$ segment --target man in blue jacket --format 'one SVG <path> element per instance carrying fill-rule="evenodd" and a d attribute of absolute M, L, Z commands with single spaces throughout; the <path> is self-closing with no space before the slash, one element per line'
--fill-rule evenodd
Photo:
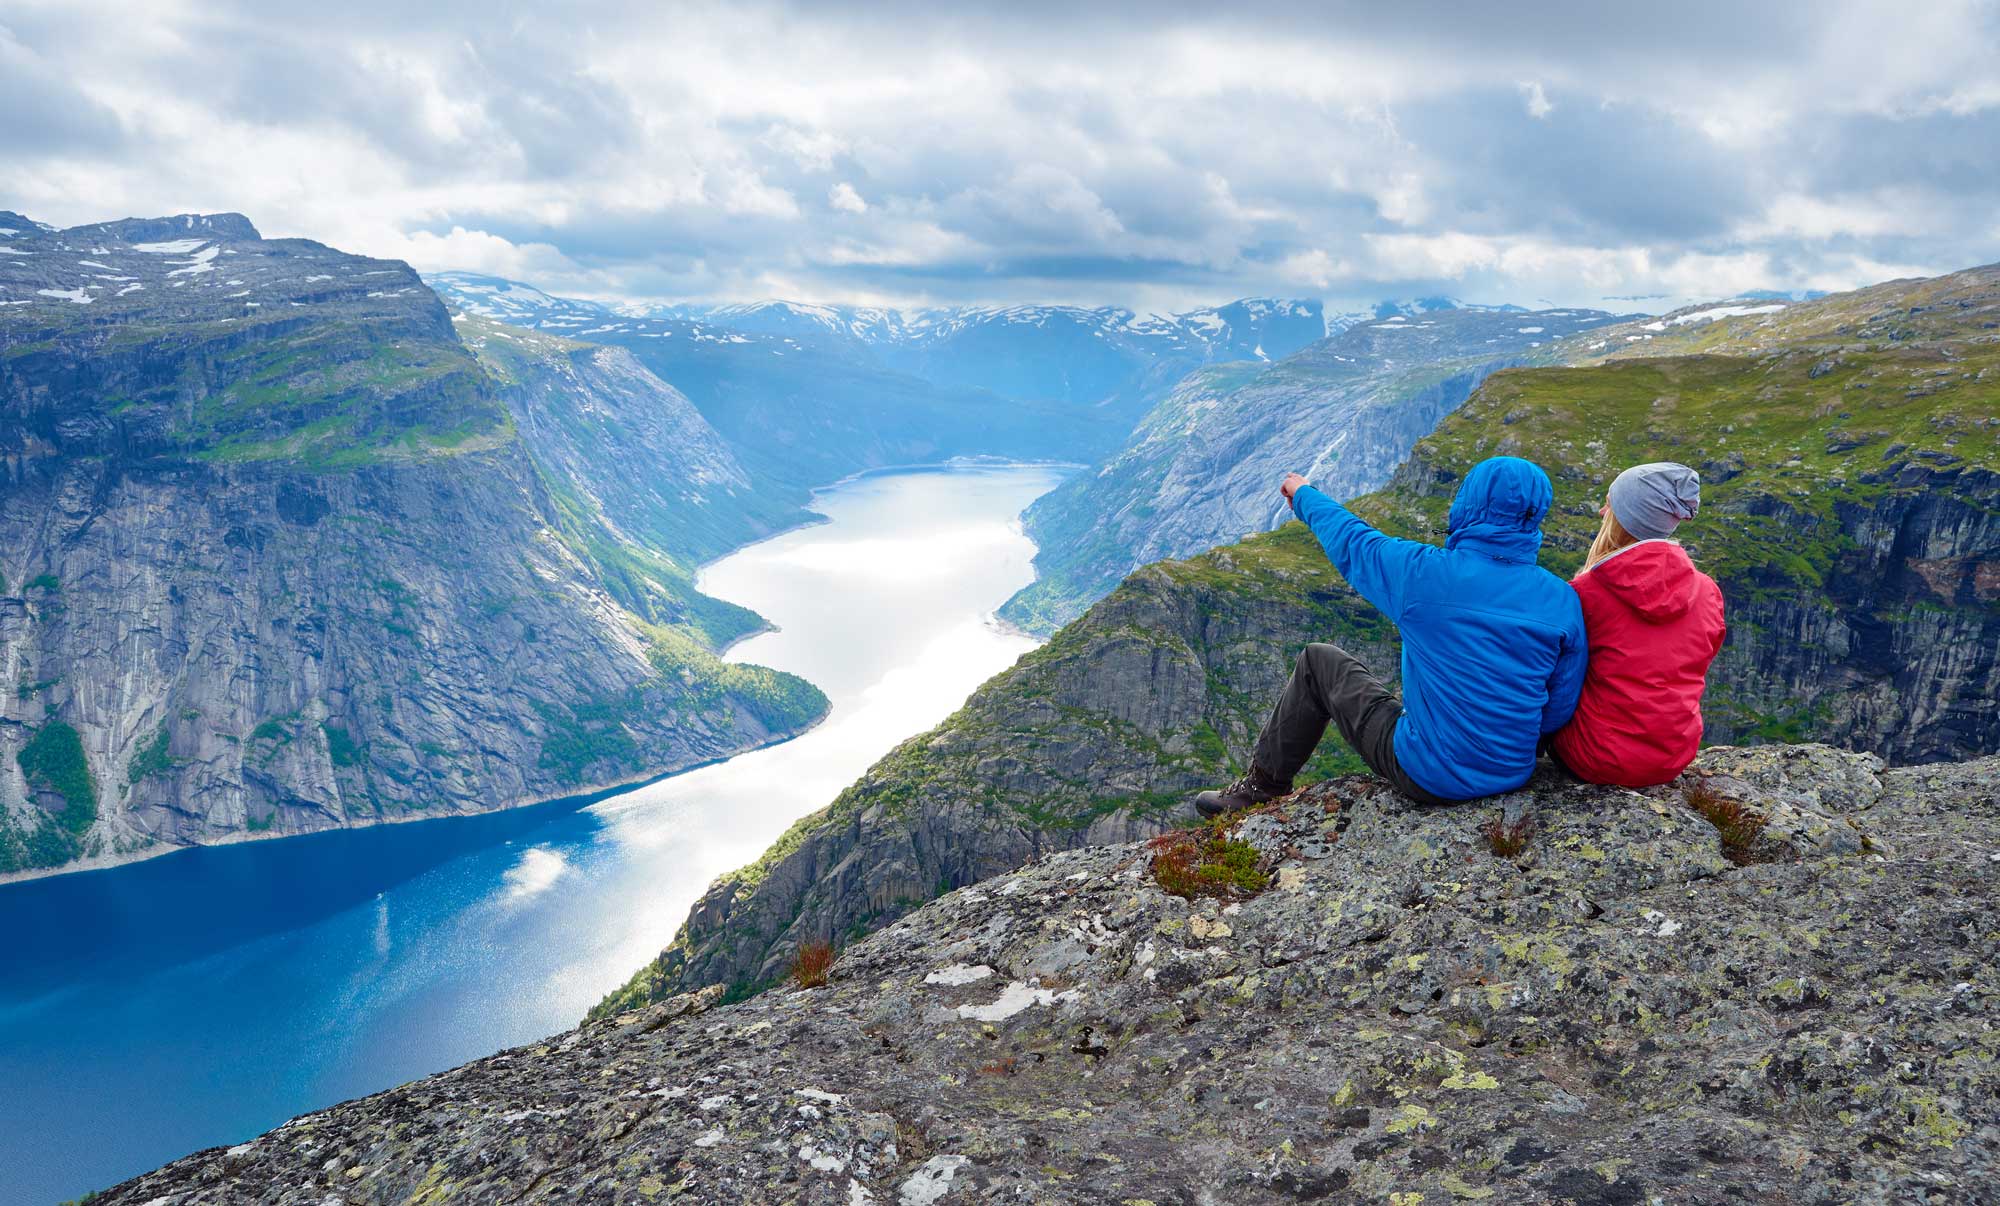
<path fill-rule="evenodd" d="M 1280 487 L 1334 565 L 1358 593 L 1398 624 L 1402 642 L 1402 701 L 1355 657 L 1330 644 L 1307 645 L 1256 745 L 1250 770 L 1227 789 L 1200 793 L 1196 804 L 1203 816 L 1219 815 L 1285 795 L 1331 721 L 1368 766 L 1419 803 L 1442 803 L 1509 791 L 1525 783 L 1534 769 L 1539 739 L 1563 726 L 1574 710 L 1585 674 L 1587 642 L 1580 602 L 1572 587 L 1536 565 L 1541 524 L 1554 496 L 1547 475 L 1530 461 L 1502 455 L 1473 467 L 1452 500 L 1445 547 L 1388 537 L 1291 473 Z"/>

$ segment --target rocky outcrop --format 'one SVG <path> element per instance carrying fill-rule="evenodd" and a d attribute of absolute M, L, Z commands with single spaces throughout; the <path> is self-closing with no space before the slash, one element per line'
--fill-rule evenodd
<path fill-rule="evenodd" d="M 1558 339 L 1616 321 L 1616 316 L 1589 310 L 1527 311 L 1449 308 L 1363 321 L 1271 365 L 1222 365 L 1188 375 L 1147 412 L 1116 454 L 1034 503 L 1024 520 L 1038 544 L 1037 580 L 1004 605 L 1001 615 L 1032 630 L 1047 632 L 1074 618 L 1133 569 L 1158 559 L 1182 557 L 1274 527 L 1288 516 L 1274 487 L 1287 471 L 1304 471 L 1334 497 L 1347 498 L 1381 487 L 1416 442 L 1466 399 L 1487 375 L 1507 365 L 1550 360 Z"/>
<path fill-rule="evenodd" d="M 1678 785 L 1635 793 L 1540 777 L 1524 791 L 1474 805 L 1421 809 L 1363 779 L 1333 779 L 1233 827 L 1269 886 L 1237 902 L 1167 895 L 1154 880 L 1145 844 L 1073 850 L 945 896 L 840 953 L 827 988 L 776 990 L 726 1006 L 715 989 L 689 994 L 311 1116 L 235 1147 L 203 1152 L 111 1190 L 100 1201 L 138 1204 L 654 1201 L 851 1203 L 1324 1201 L 1529 1203 L 1977 1201 L 2000 1176 L 2000 1067 L 1992 1041 L 2000 936 L 1989 907 L 2000 878 L 2000 760 L 1884 771 L 1873 756 L 1794 746 L 1707 750 L 1692 777 L 1768 820 L 1753 862 L 1734 862 Z M 1526 848 L 1502 859 L 1481 834 L 1488 820 L 1532 817 Z"/>
<path fill-rule="evenodd" d="M 0 878 L 123 861 L 193 844 L 490 809 L 585 791 L 705 761 L 797 731 L 825 707 L 816 690 L 789 675 L 721 663 L 711 648 L 760 622 L 744 610 L 700 596 L 639 509 L 613 507 L 611 487 L 587 495 L 586 463 L 554 456 L 565 444 L 541 427 L 567 423 L 571 434 L 616 419 L 683 450 L 666 471 L 728 473 L 718 447 L 628 373 L 623 394 L 590 396 L 590 387 L 510 396 L 457 338 L 444 308 L 405 265 L 356 257 L 300 240 L 262 240 L 242 217 L 227 215 L 113 223 L 56 232 L 9 223 L 0 338 Z M 627 500 L 658 476 L 619 484 Z"/>

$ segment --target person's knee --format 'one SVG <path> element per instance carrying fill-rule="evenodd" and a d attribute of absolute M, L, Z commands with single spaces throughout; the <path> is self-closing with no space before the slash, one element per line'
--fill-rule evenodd
<path fill-rule="evenodd" d="M 1300 652 L 1296 665 L 1297 669 L 1317 679 L 1329 682 L 1345 666 L 1353 660 L 1343 649 L 1334 644 L 1317 642 L 1306 645 Z"/>

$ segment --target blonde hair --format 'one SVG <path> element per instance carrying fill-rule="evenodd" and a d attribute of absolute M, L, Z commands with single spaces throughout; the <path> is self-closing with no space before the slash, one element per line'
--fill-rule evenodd
<path fill-rule="evenodd" d="M 1584 563 L 1577 576 L 1589 571 L 1594 565 L 1616 551 L 1637 542 L 1636 538 L 1624 529 L 1610 509 L 1607 500 L 1600 528 L 1588 552 Z"/>

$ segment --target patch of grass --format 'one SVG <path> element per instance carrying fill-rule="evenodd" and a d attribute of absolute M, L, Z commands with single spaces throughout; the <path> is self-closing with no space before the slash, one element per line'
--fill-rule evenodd
<path fill-rule="evenodd" d="M 251 741 L 273 741 L 282 744 L 288 742 L 292 737 L 291 724 L 297 714 L 289 714 L 282 717 L 268 718 L 254 727 L 250 734 Z"/>
<path fill-rule="evenodd" d="M 1260 856 L 1254 847 L 1231 836 L 1240 817 L 1223 817 L 1197 826 L 1161 834 L 1147 842 L 1152 855 L 1149 869 L 1156 883 L 1168 893 L 1190 900 L 1201 896 L 1237 901 L 1257 895 L 1269 886 L 1269 876 L 1260 865 Z"/>
<path fill-rule="evenodd" d="M 29 590 L 37 590 L 50 593 L 59 592 L 61 588 L 58 578 L 51 573 L 46 572 L 30 579 L 24 583 L 24 593 Z"/>
<path fill-rule="evenodd" d="M 633 690 L 622 695 L 576 702 L 566 710 L 552 705 L 536 704 L 537 710 L 547 724 L 537 765 L 554 773 L 559 783 L 581 785 L 592 767 L 603 763 L 619 774 L 635 771 L 641 762 L 638 744 L 624 724 L 643 706 L 639 691 Z"/>
<path fill-rule="evenodd" d="M 177 762 L 169 753 L 170 737 L 167 727 L 163 724 L 134 756 L 127 767 L 127 782 L 134 785 L 146 778 L 167 773 Z"/>
<path fill-rule="evenodd" d="M 825 715 L 831 704 L 821 690 L 799 676 L 752 664 L 723 661 L 685 629 L 643 623 L 649 639 L 648 659 L 664 684 L 678 683 L 693 695 L 703 711 L 723 708 L 726 698 L 732 698 L 769 731 L 780 734 L 801 729 Z"/>
<path fill-rule="evenodd" d="M 59 677 L 30 683 L 23 683 L 17 687 L 17 697 L 24 700 L 32 697 L 36 694 L 58 684 L 61 680 Z"/>
<path fill-rule="evenodd" d="M 327 742 L 330 759 L 335 767 L 354 767 L 362 761 L 362 754 L 358 745 L 348 731 L 325 721 L 321 726 Z"/>
<path fill-rule="evenodd" d="M 1526 847 L 1535 829 L 1535 824 L 1532 815 L 1524 814 L 1511 824 L 1505 820 L 1504 816 L 1495 818 L 1482 827 L 1481 833 L 1495 857 L 1516 858 Z"/>
<path fill-rule="evenodd" d="M 1682 790 L 1684 802 L 1717 829 L 1724 856 L 1737 865 L 1747 865 L 1758 861 L 1758 841 L 1767 822 L 1764 817 L 1748 809 L 1743 802 L 1724 795 L 1706 781 L 1698 779 L 1687 783 Z"/>
<path fill-rule="evenodd" d="M 66 722 L 57 720 L 43 725 L 17 755 L 17 762 L 30 784 L 38 789 L 53 791 L 65 800 L 65 808 L 57 817 L 63 828 L 78 836 L 87 831 L 96 818 L 98 799 L 97 789 L 77 730 Z"/>
<path fill-rule="evenodd" d="M 822 987 L 827 984 L 830 970 L 836 960 L 836 951 L 830 942 L 819 941 L 802 944 L 795 955 L 790 971 L 791 980 L 800 990 Z"/>

